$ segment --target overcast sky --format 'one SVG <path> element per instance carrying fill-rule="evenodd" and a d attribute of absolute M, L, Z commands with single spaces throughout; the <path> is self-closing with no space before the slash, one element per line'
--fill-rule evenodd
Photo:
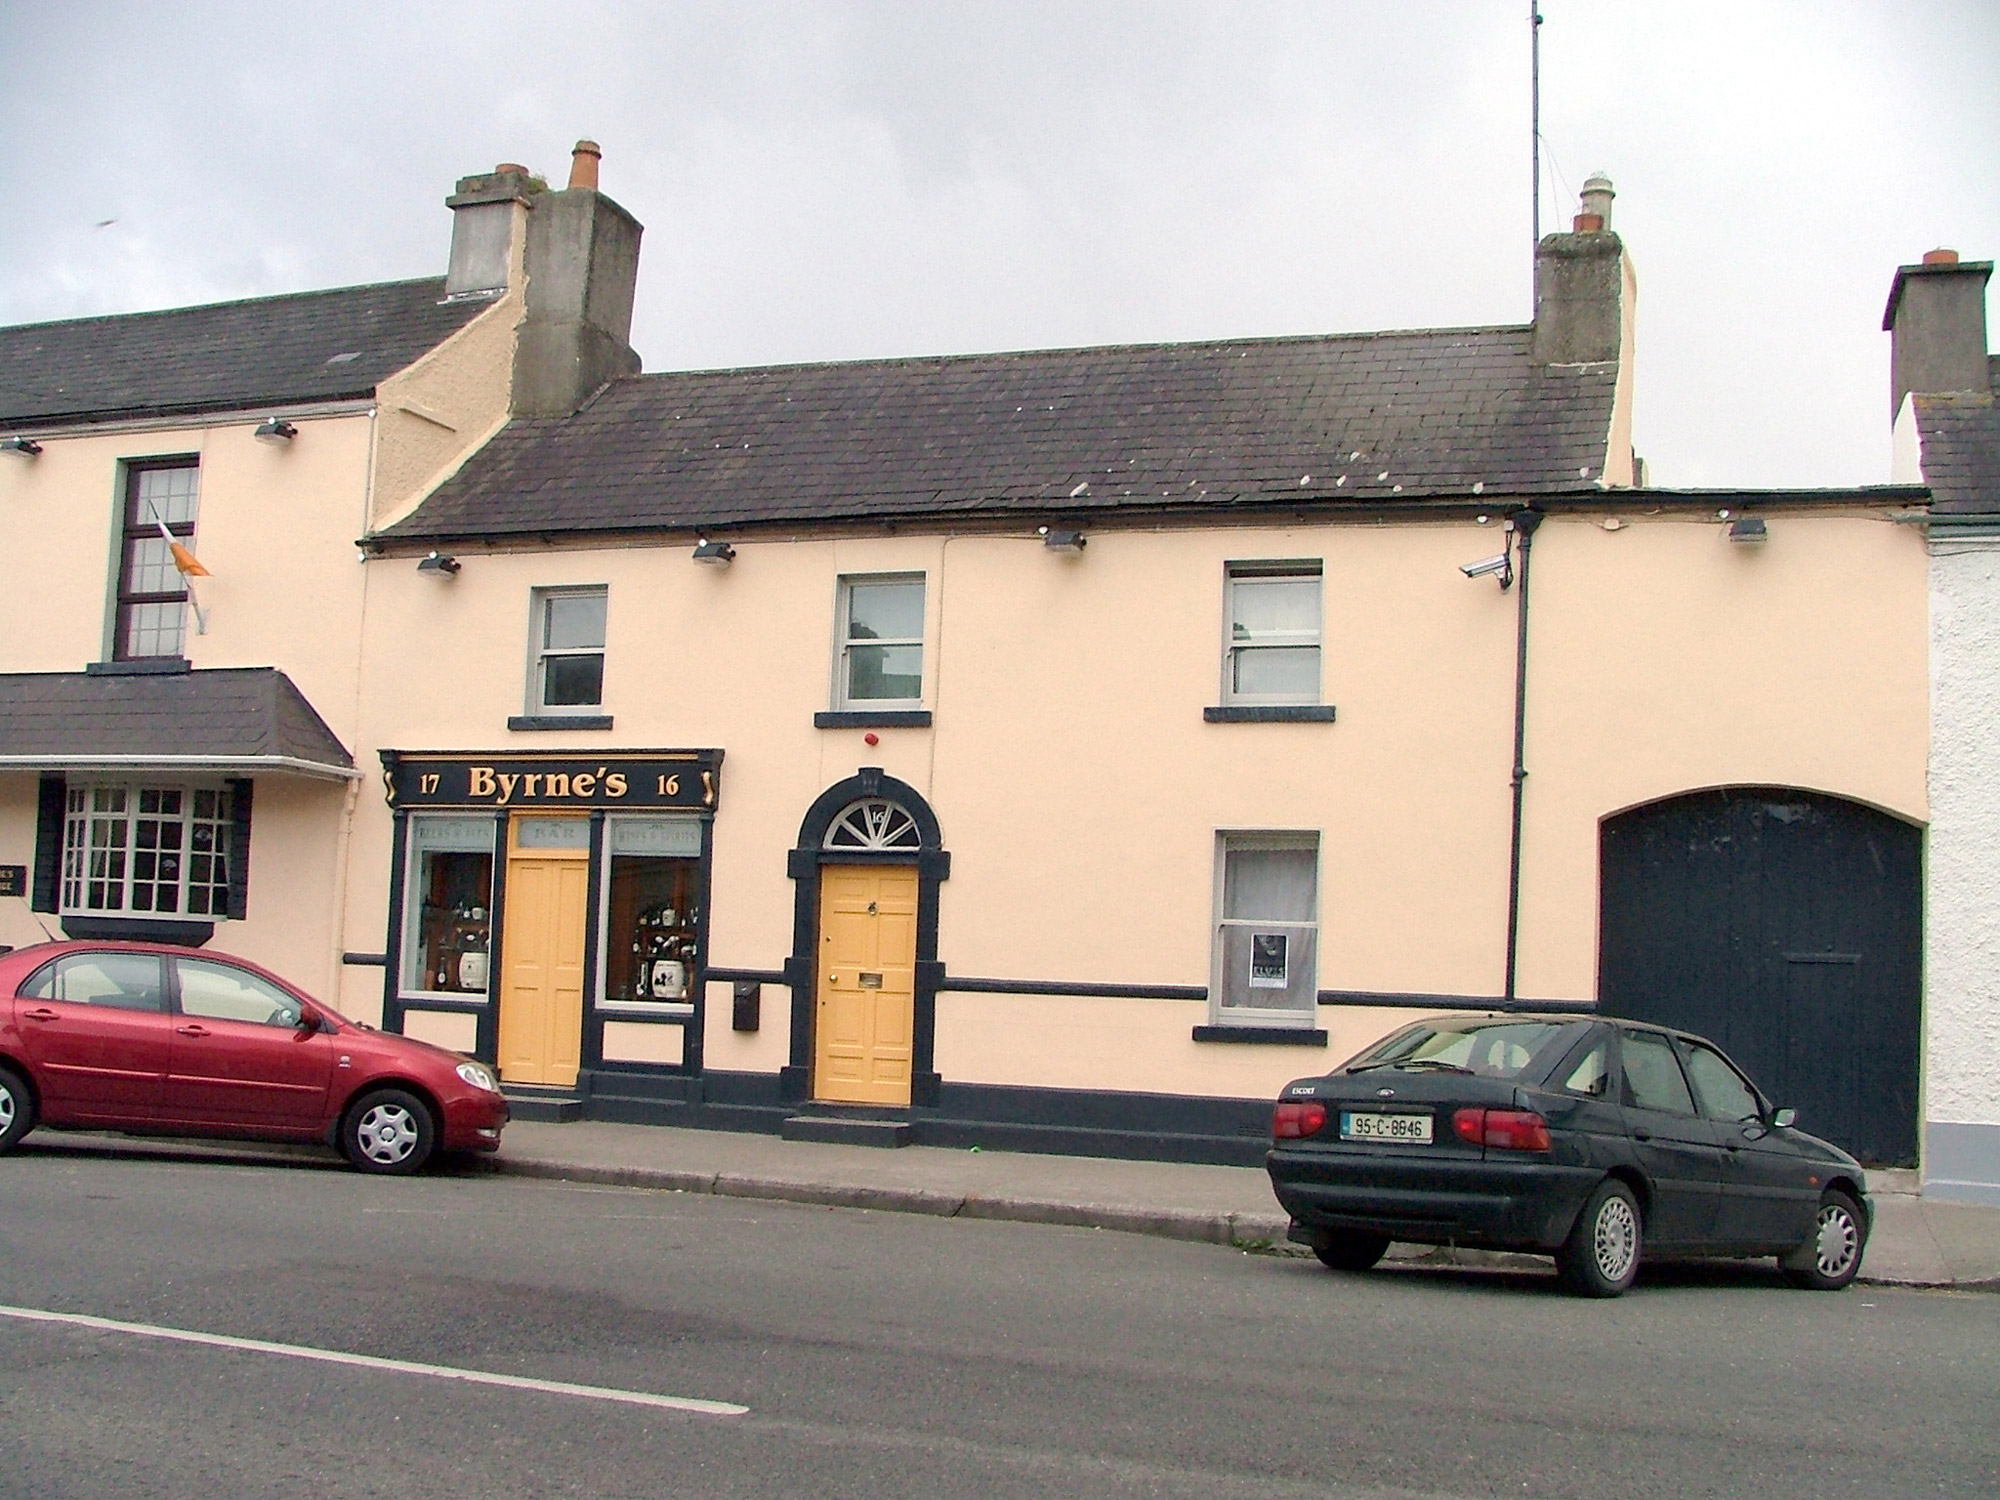
<path fill-rule="evenodd" d="M 650 370 L 1068 345 L 1527 322 L 1531 308 L 1528 0 L 1320 0 L 1320 4 L 876 3 L 173 3 L 0 0 L 0 323 L 27 322 L 443 273 L 454 179 L 517 160 L 561 183 L 578 136 L 603 144 L 603 187 L 646 224 L 633 340 Z M 2000 4 L 1992 0 L 1543 0 L 1544 228 L 1566 226 L 1584 177 L 1602 167 L 1617 183 L 1616 220 L 1640 271 L 1636 441 L 1661 485 L 1836 485 L 1888 477 L 1887 338 L 1878 327 L 1894 267 L 1942 244 L 1982 260 L 2000 254 Z"/>

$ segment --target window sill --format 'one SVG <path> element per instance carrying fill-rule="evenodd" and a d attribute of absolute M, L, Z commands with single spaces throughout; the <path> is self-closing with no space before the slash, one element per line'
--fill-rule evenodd
<path fill-rule="evenodd" d="M 932 711 L 922 709 L 902 710 L 880 709 L 851 710 L 816 712 L 813 717 L 813 727 L 820 729 L 930 727 L 932 723 Z"/>
<path fill-rule="evenodd" d="M 507 730 L 518 732 L 532 732 L 574 730 L 608 730 L 613 728 L 613 717 L 605 714 L 583 715 L 543 715 L 510 716 L 506 723 Z"/>
<path fill-rule="evenodd" d="M 153 942 L 193 948 L 203 947 L 213 938 L 216 924 L 212 921 L 168 919 L 98 914 L 88 915 L 58 915 L 58 921 L 66 936 L 72 940 L 99 941 L 109 940 Z"/>
<path fill-rule="evenodd" d="M 191 662 L 185 657 L 162 657 L 125 660 L 98 661 L 86 664 L 85 673 L 90 676 L 150 675 L 183 675 L 191 672 Z"/>
<path fill-rule="evenodd" d="M 1230 705 L 1205 707 L 1202 714 L 1206 723 L 1249 723 L 1272 722 L 1299 723 L 1330 723 L 1336 721 L 1335 705 Z"/>
<path fill-rule="evenodd" d="M 1227 1025 L 1199 1025 L 1193 1028 L 1192 1037 L 1197 1042 L 1311 1046 L 1325 1048 L 1328 1044 L 1327 1030 L 1315 1028 Z"/>

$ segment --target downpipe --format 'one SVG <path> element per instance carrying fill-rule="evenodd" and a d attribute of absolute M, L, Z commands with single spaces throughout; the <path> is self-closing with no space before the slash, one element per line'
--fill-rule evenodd
<path fill-rule="evenodd" d="M 1544 516 L 1542 512 L 1529 508 L 1515 512 L 1509 521 L 1518 550 L 1517 636 L 1511 810 L 1510 862 L 1503 1008 L 1512 1009 L 1517 999 L 1517 967 L 1519 934 L 1524 788 L 1527 772 L 1525 764 L 1525 736 L 1532 539 Z"/>

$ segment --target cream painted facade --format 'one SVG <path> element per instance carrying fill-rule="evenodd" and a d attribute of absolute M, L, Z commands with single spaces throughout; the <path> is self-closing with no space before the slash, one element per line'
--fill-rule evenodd
<path fill-rule="evenodd" d="M 714 822 L 707 964 L 775 972 L 793 950 L 795 896 L 786 861 L 813 800 L 868 765 L 913 788 L 935 811 L 952 864 L 938 891 L 937 955 L 949 975 L 1056 984 L 1204 987 L 1210 983 L 1220 831 L 1300 830 L 1319 841 L 1318 988 L 1350 994 L 1498 995 L 1505 943 L 1516 598 L 1458 566 L 1499 546 L 1498 528 L 1463 521 L 1205 526 L 1095 530 L 1081 556 L 1052 553 L 1033 532 L 741 539 L 728 569 L 693 566 L 684 545 L 462 554 L 455 579 L 422 577 L 407 557 L 371 560 L 359 750 L 617 755 L 633 747 L 719 748 L 725 755 Z M 1599 820 L 1634 805 L 1699 788 L 1768 784 L 1822 790 L 1920 824 L 1926 817 L 1926 562 L 1922 538 L 1868 504 L 1769 511 L 1772 541 L 1757 550 L 1728 544 L 1712 509 L 1651 507 L 1608 497 L 1602 509 L 1557 512 L 1534 543 L 1519 993 L 1586 1002 L 1596 994 Z M 1254 1099 L 1348 1054 L 1411 1013 L 1367 1005 L 1321 1005 L 1325 1047 L 1196 1041 L 1209 1007 L 1189 1000 L 958 992 L 936 999 L 935 1068 L 948 1083 Z M 1226 565 L 1258 559 L 1319 560 L 1323 569 L 1322 701 L 1338 709 L 1334 723 L 1208 723 L 1202 709 L 1220 701 Z M 814 729 L 814 714 L 832 707 L 837 596 L 843 576 L 920 573 L 925 579 L 924 727 Z M 602 730 L 509 733 L 526 700 L 533 590 L 580 586 L 608 590 Z M 369 950 L 390 927 L 391 810 L 371 783 L 358 806 L 350 884 L 343 945 Z M 727 983 L 712 982 L 705 1006 L 704 1069 L 774 1075 L 789 1062 L 785 990 L 767 984 L 759 1030 L 733 1030 Z M 620 1020 L 605 1035 L 604 1065 L 660 1060 L 665 1043 Z M 348 970 L 342 1004 L 364 1019 L 379 1015 L 381 971 Z"/>
<path fill-rule="evenodd" d="M 160 459 L 187 460 L 198 474 L 198 502 L 190 548 L 209 575 L 194 577 L 181 654 L 188 672 L 274 667 L 289 678 L 341 745 L 353 748 L 361 721 L 361 635 L 371 572 L 357 564 L 356 540 L 455 468 L 506 419 L 514 337 L 522 314 L 518 251 L 514 286 L 381 387 L 380 400 L 282 404 L 175 419 L 113 419 L 36 427 L 39 454 L 0 463 L 0 501 L 12 523 L 15 586 L 0 595 L 0 673 L 75 674 L 112 663 L 127 473 L 133 465 Z M 219 786 L 223 777 L 250 776 L 255 792 L 247 912 L 219 925 L 216 946 L 268 965 L 316 993 L 334 995 L 342 982 L 341 896 L 348 874 L 347 839 L 360 773 L 332 767 L 208 766 L 183 758 L 124 755 L 93 765 L 88 754 L 49 765 L 78 785 L 120 778 L 160 785 Z M 0 863 L 36 866 L 39 770 L 0 766 Z M 33 913 L 26 899 L 0 899 L 0 942 L 20 946 L 62 930 L 57 912 Z M 252 431 L 275 414 L 297 429 L 287 442 L 258 441 Z"/>

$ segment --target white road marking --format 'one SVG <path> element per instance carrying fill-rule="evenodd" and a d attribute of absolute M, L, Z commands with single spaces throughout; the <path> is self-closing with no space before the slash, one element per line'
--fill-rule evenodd
<path fill-rule="evenodd" d="M 76 1314 L 0 1305 L 0 1316 L 28 1322 L 55 1324 L 246 1352 L 267 1354 L 339 1365 L 716 1416 L 742 1416 L 750 1409 L 737 1404 L 533 1378 L 365 1355 Z"/>

